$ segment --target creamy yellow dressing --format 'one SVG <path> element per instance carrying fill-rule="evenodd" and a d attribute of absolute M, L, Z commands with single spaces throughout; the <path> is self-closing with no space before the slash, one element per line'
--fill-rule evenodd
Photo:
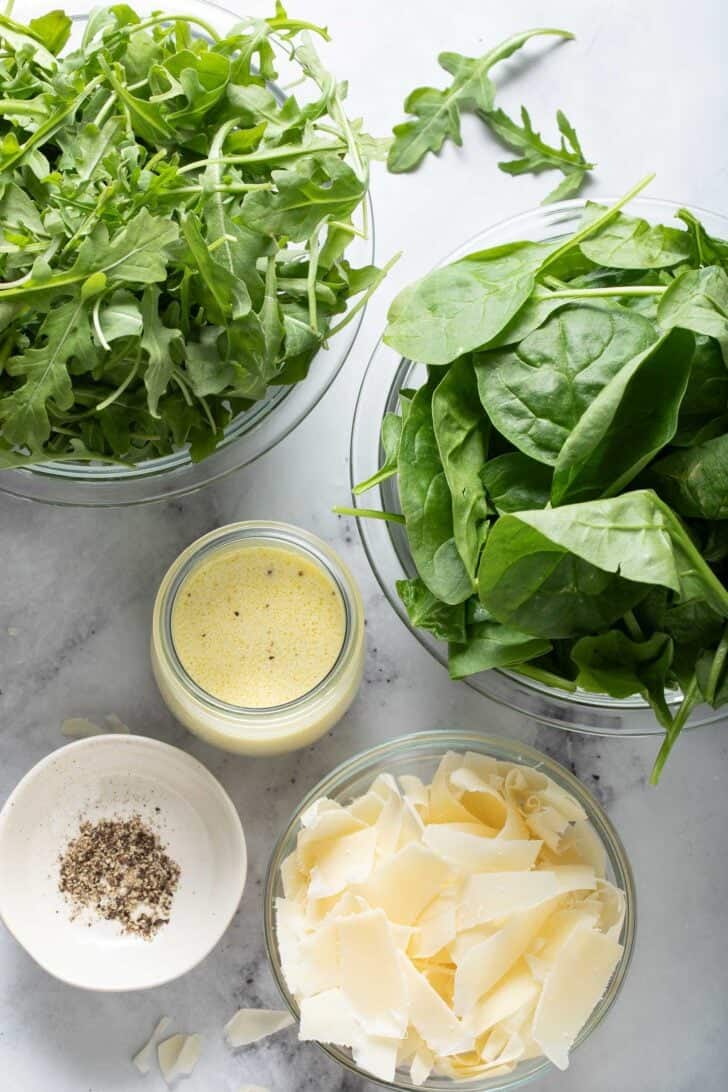
<path fill-rule="evenodd" d="M 241 545 L 220 551 L 200 563 L 187 576 L 176 595 L 171 618 L 172 638 L 178 658 L 189 676 L 207 693 L 232 705 L 251 708 L 272 708 L 308 694 L 331 670 L 343 646 L 346 623 L 345 607 L 335 582 L 318 565 L 292 550 L 273 546 Z"/>

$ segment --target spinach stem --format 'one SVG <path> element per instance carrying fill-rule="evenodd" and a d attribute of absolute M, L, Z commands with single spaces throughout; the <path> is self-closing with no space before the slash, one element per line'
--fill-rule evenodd
<path fill-rule="evenodd" d="M 630 636 L 634 640 L 639 642 L 644 641 L 644 634 L 632 610 L 628 610 L 623 617 L 623 620 Z"/>
<path fill-rule="evenodd" d="M 715 698 L 722 671 L 728 656 L 728 623 L 727 623 L 721 639 L 712 662 L 707 684 L 705 696 L 706 701 L 711 705 L 715 705 Z"/>
<path fill-rule="evenodd" d="M 616 297 L 646 297 L 662 295 L 667 290 L 667 286 L 657 286 L 646 285 L 642 286 L 624 286 L 593 288 L 572 288 L 556 290 L 549 295 L 549 299 L 603 298 Z"/>
<path fill-rule="evenodd" d="M 368 491 L 384 481 L 396 475 L 398 471 L 396 467 L 392 467 L 388 468 L 382 467 L 367 479 L 357 484 L 352 490 L 353 496 L 358 496 Z"/>
<path fill-rule="evenodd" d="M 665 764 L 676 741 L 687 721 L 693 709 L 699 700 L 699 690 L 696 677 L 693 676 L 684 694 L 682 703 L 670 726 L 666 732 L 664 739 L 654 764 L 649 780 L 652 785 L 658 784 Z"/>
<path fill-rule="evenodd" d="M 337 506 L 332 509 L 334 514 L 359 518 L 367 518 L 402 524 L 405 524 L 405 517 L 401 514 L 372 509 Z"/>
<path fill-rule="evenodd" d="M 542 272 L 591 235 L 598 231 L 616 215 L 623 207 L 653 181 L 656 174 L 652 173 L 644 178 L 631 189 L 611 207 L 577 232 L 547 257 L 541 267 Z"/>

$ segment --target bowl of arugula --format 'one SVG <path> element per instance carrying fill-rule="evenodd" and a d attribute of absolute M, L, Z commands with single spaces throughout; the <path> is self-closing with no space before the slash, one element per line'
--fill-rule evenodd
<path fill-rule="evenodd" d="M 683 726 L 718 720 L 728 699 L 728 372 L 728 219 L 713 213 L 640 196 L 627 214 L 621 210 L 642 186 L 614 205 L 572 199 L 513 218 L 471 239 L 431 273 L 399 294 L 390 308 L 386 332 L 362 382 L 352 433 L 351 466 L 356 507 L 338 511 L 356 515 L 367 556 L 390 603 L 431 653 L 479 692 L 544 722 L 600 735 L 665 733 L 652 778 L 656 781 Z"/>
<path fill-rule="evenodd" d="M 319 401 L 343 364 L 355 338 L 367 298 L 384 274 L 373 266 L 368 161 L 382 150 L 344 110 L 345 87 L 325 70 L 313 42 L 329 39 L 326 29 L 288 17 L 280 4 L 268 20 L 239 17 L 215 5 L 185 0 L 167 17 L 151 3 L 95 9 L 72 18 L 56 10 L 23 25 L 8 14 L 0 17 L 2 112 L 0 226 L 0 490 L 60 504 L 124 505 L 185 493 L 251 462 L 289 433 Z M 285 96 L 278 86 L 294 82 L 303 86 Z"/>

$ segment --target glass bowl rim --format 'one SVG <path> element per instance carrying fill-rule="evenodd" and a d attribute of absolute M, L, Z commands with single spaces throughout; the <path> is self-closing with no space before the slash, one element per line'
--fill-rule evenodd
<path fill-rule="evenodd" d="M 388 758 L 420 755 L 436 759 L 451 750 L 472 750 L 504 760 L 539 768 L 574 795 L 584 808 L 606 852 L 615 883 L 625 894 L 625 918 L 620 939 L 623 952 L 607 989 L 577 1037 L 570 1054 L 580 1046 L 605 1019 L 621 991 L 633 958 L 637 923 L 637 898 L 634 877 L 628 854 L 614 825 L 599 802 L 579 779 L 559 762 L 537 749 L 515 738 L 485 734 L 471 730 L 446 728 L 411 733 L 375 745 L 339 763 L 309 790 L 291 814 L 275 843 L 267 866 L 264 888 L 264 937 L 269 966 L 283 1000 L 296 1021 L 300 1019 L 299 1009 L 286 984 L 281 968 L 275 926 L 275 905 L 282 861 L 292 847 L 302 813 L 319 797 L 344 790 L 355 779 L 387 771 L 381 767 Z M 505 1077 L 433 1084 L 429 1080 L 422 1086 L 423 1092 L 451 1092 L 460 1087 L 467 1092 L 509 1092 L 553 1068 L 548 1059 L 542 1057 L 529 1073 L 518 1076 L 518 1067 Z M 385 1082 L 361 1069 L 337 1047 L 317 1042 L 318 1048 L 350 1072 L 392 1092 L 418 1092 L 411 1082 Z"/>
<path fill-rule="evenodd" d="M 551 687 L 508 668 L 496 668 L 460 680 L 481 695 L 544 723 L 570 731 L 599 736 L 638 737 L 663 734 L 664 729 L 656 720 L 648 704 L 639 696 L 617 699 L 584 691 L 572 692 Z M 429 271 L 443 267 L 477 249 L 525 237 L 516 233 L 524 224 L 540 230 L 560 224 L 570 225 L 581 210 L 590 202 L 613 204 L 620 196 L 596 194 L 533 207 L 497 221 L 472 234 L 442 257 Z M 405 627 L 440 665 L 447 666 L 446 645 L 431 634 L 412 625 L 401 602 L 384 569 L 383 549 L 394 555 L 398 579 L 408 576 L 389 523 L 357 518 L 357 530 L 370 567 L 388 603 Z M 376 409 L 389 408 L 392 392 L 401 387 L 399 376 L 414 365 L 384 343 L 381 337 L 374 348 L 362 377 L 353 415 L 349 449 L 350 487 L 374 471 L 369 466 L 364 474 L 357 468 L 361 458 L 359 433 L 364 429 L 362 403 L 373 396 L 369 389 L 383 370 L 380 356 L 390 354 L 392 358 L 391 381 L 384 404 Z M 662 215 L 666 220 L 682 207 L 687 207 L 703 219 L 722 224 L 728 238 L 728 215 L 694 204 L 641 194 L 631 200 L 624 211 L 649 218 Z M 702 704 L 690 715 L 687 728 L 714 723 L 722 719 L 723 712 Z M 354 508 L 366 507 L 366 501 L 352 494 Z M 381 486 L 367 495 L 382 501 Z M 631 717 L 631 723 L 623 724 L 623 716 Z M 387 545 L 383 548 L 380 542 L 386 535 Z M 379 438 L 380 416 L 376 424 Z"/>
<path fill-rule="evenodd" d="M 364 304 L 330 347 L 320 346 L 310 364 L 307 377 L 293 384 L 271 385 L 263 398 L 231 420 L 225 428 L 225 438 L 209 456 L 197 463 L 191 460 L 188 447 L 124 468 L 96 460 L 91 464 L 51 461 L 0 470 L 0 493 L 58 507 L 119 508 L 156 503 L 191 494 L 252 464 L 288 437 L 316 408 L 341 373 L 358 338 L 368 307 Z M 354 237 L 350 245 L 358 250 L 357 262 L 374 264 L 376 252 L 376 231 L 371 179 L 364 200 L 368 225 L 367 239 Z M 179 14 L 216 13 L 233 25 L 246 15 L 213 0 L 181 0 Z M 99 4 L 91 0 L 74 0 L 69 15 L 75 25 L 86 23 Z M 144 0 L 144 5 L 156 11 L 153 0 Z"/>

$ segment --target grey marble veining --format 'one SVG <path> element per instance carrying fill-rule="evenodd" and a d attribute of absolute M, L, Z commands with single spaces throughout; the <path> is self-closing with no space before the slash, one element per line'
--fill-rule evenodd
<path fill-rule="evenodd" d="M 261 888 L 271 847 L 296 802 L 331 766 L 374 743 L 412 730 L 452 725 L 510 734 L 536 744 L 573 769 L 602 801 L 623 837 L 637 880 L 639 925 L 633 964 L 621 997 L 604 1024 L 576 1054 L 568 1074 L 552 1072 L 533 1085 L 541 1092 L 719 1092 L 728 1087 L 728 948 L 725 939 L 728 886 L 724 844 L 728 815 L 728 727 L 724 724 L 695 731 L 677 747 L 658 792 L 646 786 L 655 740 L 587 738 L 537 726 L 452 683 L 393 615 L 370 573 L 353 524 L 329 514 L 332 505 L 347 498 L 349 422 L 361 373 L 379 335 L 387 302 L 395 291 L 476 230 L 539 202 L 551 180 L 511 179 L 496 171 L 497 151 L 468 120 L 463 151 L 449 149 L 415 176 L 394 178 L 379 169 L 373 181 L 378 257 L 403 248 L 405 255 L 369 313 L 346 369 L 320 406 L 292 436 L 252 468 L 184 500 L 122 511 L 58 510 L 0 496 L 0 662 L 1 800 L 34 762 L 63 742 L 59 722 L 68 715 L 116 713 L 134 729 L 182 746 L 202 760 L 227 787 L 244 820 L 250 855 L 249 883 L 233 924 L 214 953 L 187 977 L 160 989 L 130 996 L 94 995 L 65 987 L 44 974 L 0 927 L 0 1088 L 31 1092 L 132 1092 L 145 1086 L 128 1061 L 163 1012 L 173 1017 L 176 1029 L 205 1032 L 204 1060 L 184 1087 L 191 1092 L 235 1092 L 245 1081 L 268 1086 L 276 1092 L 360 1092 L 374 1087 L 346 1076 L 313 1045 L 298 1045 L 293 1028 L 234 1056 L 222 1044 L 221 1027 L 237 1006 L 280 1006 L 262 945 Z M 474 53 L 518 28 L 546 21 L 577 31 L 578 44 L 541 50 L 539 61 L 519 59 L 502 79 L 507 106 L 527 101 L 539 123 L 548 126 L 557 105 L 568 109 L 589 153 L 601 162 L 593 193 L 619 193 L 651 168 L 660 172 L 654 194 L 719 209 L 728 207 L 728 159 L 723 138 L 728 120 L 724 58 L 728 16 L 720 0 L 704 0 L 689 11 L 677 0 L 642 6 L 626 0 L 556 0 L 547 6 L 524 0 L 503 6 L 456 0 L 444 10 L 431 0 L 370 1 L 348 8 L 329 0 L 307 0 L 295 10 L 331 26 L 330 64 L 350 78 L 353 109 L 366 114 L 371 129 L 382 133 L 398 118 L 404 93 L 420 82 L 437 82 L 433 58 L 442 47 Z M 163 571 L 187 542 L 221 523 L 243 518 L 280 518 L 311 528 L 337 547 L 360 579 L 368 616 L 369 654 L 364 687 L 344 722 L 313 748 L 274 760 L 239 759 L 208 748 L 174 723 L 155 691 L 147 651 L 153 595 Z M 150 1075 L 145 1087 L 162 1090 L 161 1077 Z"/>

